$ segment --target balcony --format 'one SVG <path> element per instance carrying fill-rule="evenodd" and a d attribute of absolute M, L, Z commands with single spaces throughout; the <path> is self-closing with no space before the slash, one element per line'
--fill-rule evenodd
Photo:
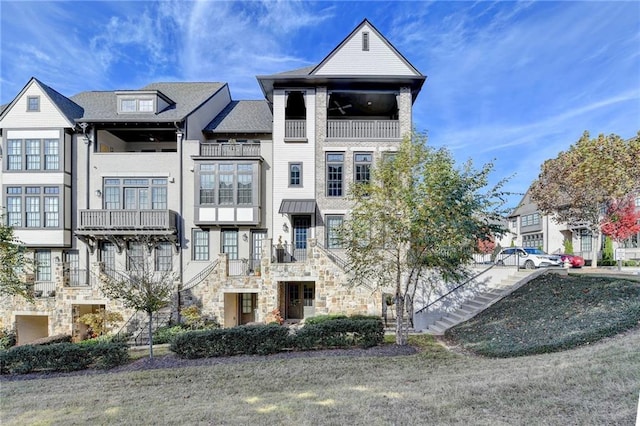
<path fill-rule="evenodd" d="M 298 120 L 287 119 L 285 122 L 285 140 L 290 141 L 306 141 L 306 120 Z"/>
<path fill-rule="evenodd" d="M 327 120 L 327 138 L 346 139 L 379 139 L 383 140 L 392 139 L 401 139 L 400 126 L 399 120 Z"/>
<path fill-rule="evenodd" d="M 167 234 L 173 234 L 177 233 L 177 213 L 170 210 L 99 210 L 79 210 L 79 221 L 76 233 L 79 235 L 91 235 L 100 234 L 105 235 L 144 234 L 150 235 Z"/>
<path fill-rule="evenodd" d="M 200 143 L 200 156 L 205 157 L 231 158 L 244 157 L 260 157 L 260 144 L 238 143 Z"/>

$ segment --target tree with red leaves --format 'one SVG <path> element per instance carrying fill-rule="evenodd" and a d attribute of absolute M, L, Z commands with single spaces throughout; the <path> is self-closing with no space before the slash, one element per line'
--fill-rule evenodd
<path fill-rule="evenodd" d="M 601 221 L 601 230 L 604 235 L 608 236 L 619 243 L 625 240 L 640 231 L 640 209 L 636 208 L 634 197 L 629 196 L 619 200 L 613 200 L 607 207 L 605 215 Z"/>

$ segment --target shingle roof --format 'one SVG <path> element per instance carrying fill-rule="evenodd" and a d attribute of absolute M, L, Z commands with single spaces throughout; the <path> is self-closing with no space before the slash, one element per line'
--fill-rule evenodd
<path fill-rule="evenodd" d="M 318 65 L 313 65 L 311 66 L 305 67 L 297 69 L 281 72 L 276 74 L 276 75 L 283 76 L 287 75 L 290 76 L 306 76 L 310 74 L 316 67 Z"/>
<path fill-rule="evenodd" d="M 35 78 L 34 79 L 37 84 L 41 86 L 42 89 L 52 101 L 71 123 L 75 123 L 75 120 L 83 116 L 84 111 L 82 107 L 65 96 Z"/>
<path fill-rule="evenodd" d="M 228 104 L 223 111 L 210 122 L 204 129 L 205 132 L 220 133 L 271 133 L 273 117 L 272 113 L 267 102 L 263 100 L 257 101 L 233 101 Z"/>
<path fill-rule="evenodd" d="M 215 94 L 226 87 L 226 83 L 210 82 L 175 82 L 173 83 L 152 83 L 138 90 L 143 91 L 158 91 L 175 103 L 156 114 L 147 113 L 118 115 L 116 91 L 102 92 L 90 91 L 80 93 L 70 98 L 84 108 L 84 115 L 79 121 L 139 121 L 158 122 L 181 121 L 194 111 Z"/>

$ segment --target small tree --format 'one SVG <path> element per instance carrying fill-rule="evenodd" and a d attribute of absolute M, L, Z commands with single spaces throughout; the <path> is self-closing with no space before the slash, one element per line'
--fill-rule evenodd
<path fill-rule="evenodd" d="M 83 314 L 77 321 L 86 325 L 91 329 L 92 335 L 89 337 L 97 337 L 111 332 L 116 325 L 124 320 L 121 314 L 117 312 L 106 312 L 103 308 L 99 312 Z"/>
<path fill-rule="evenodd" d="M 11 295 L 16 295 L 24 297 L 32 302 L 33 294 L 31 284 L 26 281 L 25 276 L 28 267 L 32 264 L 32 260 L 26 257 L 26 248 L 14 235 L 12 227 L 5 225 L 4 216 L 0 216 L 0 296 Z"/>
<path fill-rule="evenodd" d="M 498 208 L 502 206 L 500 189 L 501 184 L 485 193 L 480 192 L 487 185 L 491 164 L 477 172 L 469 161 L 459 170 L 450 153 L 444 149 L 434 149 L 426 145 L 426 136 L 418 133 L 404 140 L 394 156 L 378 161 L 371 172 L 371 183 L 354 186 L 350 195 L 355 205 L 339 233 L 347 255 L 351 284 L 378 288 L 395 287 L 394 298 L 396 305 L 396 344 L 406 345 L 407 333 L 403 314 L 418 290 L 423 291 L 434 282 L 434 276 L 458 279 L 464 275 L 463 263 L 471 259 L 479 241 L 505 231 L 497 224 L 502 213 Z"/>
<path fill-rule="evenodd" d="M 153 333 L 152 322 L 154 313 L 169 305 L 174 291 L 175 274 L 170 270 L 159 270 L 152 254 L 154 246 L 153 241 L 146 239 L 138 239 L 134 243 L 146 248 L 143 253 L 139 253 L 135 256 L 127 253 L 127 268 L 126 272 L 111 271 L 107 270 L 100 274 L 101 290 L 107 297 L 121 300 L 126 307 L 145 312 L 148 316 L 149 357 L 153 359 Z"/>
<path fill-rule="evenodd" d="M 558 222 L 564 222 L 575 228 L 588 228 L 594 238 L 598 239 L 601 231 L 600 226 L 602 210 L 612 200 L 621 198 L 638 191 L 640 187 L 640 135 L 626 141 L 615 135 L 600 135 L 592 140 L 588 132 L 584 132 L 579 141 L 570 147 L 568 151 L 560 153 L 557 158 L 545 161 L 541 169 L 541 173 L 530 189 L 532 199 L 544 214 L 553 215 Z M 593 244 L 592 266 L 597 267 L 597 244 Z"/>
<path fill-rule="evenodd" d="M 618 244 L 618 247 L 627 239 L 640 231 L 640 210 L 635 207 L 635 200 L 633 196 L 629 195 L 619 200 L 613 200 L 608 204 L 605 215 L 601 221 L 601 230 L 604 235 L 610 238 Z M 618 259 L 618 268 L 621 269 L 622 260 Z"/>

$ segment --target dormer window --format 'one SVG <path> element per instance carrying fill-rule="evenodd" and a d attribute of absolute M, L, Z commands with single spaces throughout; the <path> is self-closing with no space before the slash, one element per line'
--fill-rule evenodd
<path fill-rule="evenodd" d="M 122 113 L 148 112 L 154 112 L 154 100 L 148 98 L 144 99 L 138 98 L 124 98 L 120 99 L 119 106 L 119 112 Z"/>

